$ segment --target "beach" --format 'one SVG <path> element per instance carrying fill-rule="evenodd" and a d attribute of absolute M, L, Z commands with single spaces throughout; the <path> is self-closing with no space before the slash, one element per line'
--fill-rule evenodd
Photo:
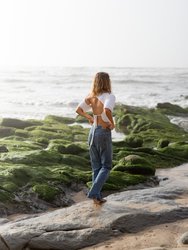
<path fill-rule="evenodd" d="M 91 249 L 137 250 L 154 247 L 152 250 L 171 250 L 176 247 L 180 250 L 183 245 L 176 242 L 187 230 L 187 185 L 186 172 L 188 157 L 188 98 L 187 93 L 188 69 L 158 68 L 104 68 L 99 70 L 110 72 L 113 89 L 117 102 L 114 111 L 114 117 L 116 124 L 116 131 L 112 132 L 113 148 L 113 167 L 109 178 L 104 187 L 103 194 L 108 199 L 104 207 L 96 208 L 86 197 L 88 189 L 91 185 L 91 172 L 87 141 L 90 125 L 75 114 L 75 109 L 79 103 L 89 91 L 93 75 L 99 68 L 37 68 L 0 72 L 0 157 L 1 165 L 0 169 L 1 187 L 0 191 L 1 237 L 8 240 L 10 249 L 17 249 L 24 244 L 31 244 L 31 249 L 45 249 L 40 242 L 48 245 L 54 249 L 63 249 L 60 244 L 64 244 L 64 236 L 67 241 L 67 249 Z M 71 245 L 71 237 L 75 239 L 74 248 Z M 14 238 L 18 232 L 18 241 Z M 102 240 L 100 232 L 105 235 Z M 47 233 L 51 233 L 54 237 L 50 237 Z M 33 234 L 36 239 L 32 240 Z M 7 236 L 10 232 L 11 237 Z"/>

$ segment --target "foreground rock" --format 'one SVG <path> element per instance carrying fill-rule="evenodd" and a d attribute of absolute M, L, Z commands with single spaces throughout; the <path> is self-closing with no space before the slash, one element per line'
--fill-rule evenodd
<path fill-rule="evenodd" d="M 132 233 L 137 232 L 149 226 L 161 224 L 165 222 L 171 222 L 188 217 L 188 181 L 187 170 L 188 166 L 186 164 L 170 170 L 169 179 L 162 182 L 160 186 L 154 188 L 139 190 L 133 190 L 115 194 L 107 197 L 107 203 L 102 206 L 94 206 L 91 200 L 85 202 L 79 203 L 68 208 L 61 209 L 38 216 L 33 218 L 6 223 L 0 226 L 0 242 L 1 250 L 19 250 L 50 249 L 69 250 L 80 249 L 87 246 L 93 245 L 125 232 Z M 161 175 L 166 174 L 166 171 Z"/>

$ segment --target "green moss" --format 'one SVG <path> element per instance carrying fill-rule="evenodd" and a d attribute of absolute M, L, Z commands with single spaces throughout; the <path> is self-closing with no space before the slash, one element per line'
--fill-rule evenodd
<path fill-rule="evenodd" d="M 74 118 L 66 117 L 62 117 L 53 115 L 49 115 L 45 117 L 44 122 L 47 123 L 55 123 L 55 124 L 57 123 L 70 124 L 75 122 L 75 119 Z"/>
<path fill-rule="evenodd" d="M 5 202 L 10 202 L 12 198 L 12 195 L 8 192 L 4 190 L 0 189 L 0 202 L 7 203 Z"/>
<path fill-rule="evenodd" d="M 19 154 L 15 152 L 6 153 L 2 154 L 0 159 L 2 162 L 6 162 L 15 164 L 19 164 L 38 165 L 42 166 L 56 164 L 61 163 L 62 157 L 59 153 L 51 151 L 39 150 L 35 150 L 37 151 L 25 151 Z"/>
<path fill-rule="evenodd" d="M 15 132 L 15 136 L 21 137 L 28 138 L 29 134 L 28 135 L 28 131 L 21 129 L 16 129 Z"/>
<path fill-rule="evenodd" d="M 117 165 L 113 168 L 114 171 L 127 172 L 131 174 L 142 175 L 154 175 L 155 173 L 155 169 L 152 165 L 150 161 L 146 160 L 145 158 L 138 155 L 128 155 L 120 160 Z"/>
<path fill-rule="evenodd" d="M 143 140 L 140 136 L 136 135 L 128 135 L 125 140 L 125 142 L 126 142 L 128 146 L 135 148 L 140 147 L 143 145 Z"/>
<path fill-rule="evenodd" d="M 163 148 L 168 146 L 170 142 L 169 140 L 165 139 L 161 139 L 158 141 L 157 148 Z"/>
<path fill-rule="evenodd" d="M 178 158 L 178 157 L 180 158 L 188 160 L 188 143 L 186 143 L 182 145 L 180 144 L 182 143 L 174 143 L 172 144 L 171 144 L 167 147 L 160 149 L 160 152 L 167 154 L 171 156 L 174 156 Z"/>
<path fill-rule="evenodd" d="M 169 103 L 170 102 L 167 102 L 163 103 L 158 103 L 157 105 L 157 109 L 158 109 L 162 112 L 169 115 L 178 115 L 178 116 L 186 114 L 188 115 L 188 110 L 181 107 L 177 105 Z"/>
<path fill-rule="evenodd" d="M 17 191 L 18 187 L 15 183 L 11 182 L 7 182 L 3 184 L 3 188 L 8 191 L 10 192 L 14 192 Z"/>
<path fill-rule="evenodd" d="M 33 185 L 32 189 L 34 192 L 38 194 L 39 198 L 40 198 L 46 201 L 53 201 L 56 195 L 60 193 L 60 191 L 58 189 L 48 185 L 49 184 L 38 184 L 34 186 Z"/>
<path fill-rule="evenodd" d="M 145 182 L 148 178 L 146 176 L 140 175 L 132 175 L 127 173 L 116 171 L 111 171 L 110 175 L 108 179 L 103 188 L 103 190 L 121 190 L 126 188 L 127 186 L 134 185 Z M 92 182 L 88 182 L 87 185 L 90 188 L 92 184 Z"/>
<path fill-rule="evenodd" d="M 89 160 L 77 155 L 68 154 L 64 154 L 63 156 L 62 154 L 62 161 L 60 161 L 64 164 L 74 167 L 78 168 L 82 170 L 88 170 L 90 169 L 90 165 Z"/>

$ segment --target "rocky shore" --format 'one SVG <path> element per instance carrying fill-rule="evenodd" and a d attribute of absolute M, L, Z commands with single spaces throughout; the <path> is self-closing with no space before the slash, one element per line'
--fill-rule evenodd
<path fill-rule="evenodd" d="M 66 207 L 75 204 L 71 194 L 84 189 L 86 193 L 88 188 L 91 184 L 91 173 L 87 142 L 87 138 L 89 129 L 75 124 L 84 121 L 79 116 L 76 119 L 49 115 L 43 120 L 23 120 L 7 118 L 1 119 L 0 124 L 0 215 L 5 217 L 8 215 L 16 213 L 33 213 L 46 211 L 50 208 Z M 117 130 L 124 133 L 126 137 L 119 141 L 113 141 L 113 148 L 114 153 L 113 167 L 108 182 L 105 184 L 104 191 L 113 192 L 117 192 L 129 189 L 133 186 L 142 183 L 153 186 L 159 183 L 155 175 L 156 169 L 177 166 L 188 161 L 188 133 L 182 128 L 170 122 L 168 115 L 176 117 L 183 116 L 188 117 L 188 110 L 169 103 L 158 104 L 155 109 L 151 109 L 122 105 L 117 105 L 115 111 L 115 117 Z"/>
<path fill-rule="evenodd" d="M 81 249 L 90 245 L 88 249 L 92 249 L 91 246 L 101 242 L 114 238 L 130 236 L 140 232 L 154 225 L 164 225 L 164 223 L 169 223 L 188 218 L 188 189 L 187 172 L 188 164 L 182 166 L 171 169 L 170 174 L 166 172 L 161 174 L 167 177 L 167 181 L 162 181 L 159 186 L 140 190 L 131 190 L 109 195 L 106 203 L 102 206 L 95 206 L 92 201 L 85 201 L 69 207 L 60 209 L 39 215 L 32 215 L 10 222 L 6 219 L 1 219 L 0 234 L 0 250 L 34 250 L 51 249 L 68 250 Z M 176 246 L 188 248 L 188 230 L 186 226 L 180 237 L 176 239 Z M 158 241 L 154 248 L 148 248 L 151 250 L 170 250 L 170 242 L 164 246 L 162 242 Z M 121 248 L 127 250 L 144 249 L 143 244 L 134 248 L 133 241 L 128 248 Z"/>
<path fill-rule="evenodd" d="M 120 104 L 116 106 L 115 113 L 116 129 L 125 135 L 121 140 L 113 142 L 113 166 L 110 177 L 104 187 L 103 193 L 110 194 L 107 198 L 107 203 L 101 207 L 94 207 L 91 201 L 86 201 L 76 204 L 76 199 L 72 196 L 80 191 L 86 193 L 91 184 L 91 173 L 87 142 L 87 138 L 89 129 L 82 126 L 83 121 L 79 116 L 76 119 L 49 115 L 43 120 L 23 120 L 8 118 L 2 118 L 0 122 L 0 214 L 2 218 L 0 222 L 0 249 L 20 250 L 25 249 L 31 250 L 48 249 L 80 249 L 84 247 L 93 245 L 123 233 L 134 233 L 145 229 L 146 227 L 187 218 L 188 214 L 187 200 L 188 192 L 186 169 L 188 166 L 184 163 L 188 162 L 188 133 L 185 128 L 170 122 L 171 118 L 188 117 L 188 110 L 169 103 L 161 103 L 154 109 L 129 106 Z M 17 213 L 25 214 L 11 221 L 6 217 Z M 169 168 L 168 173 L 160 175 L 158 171 Z M 171 167 L 183 165 L 177 169 Z M 179 172 L 180 178 L 174 178 Z"/>

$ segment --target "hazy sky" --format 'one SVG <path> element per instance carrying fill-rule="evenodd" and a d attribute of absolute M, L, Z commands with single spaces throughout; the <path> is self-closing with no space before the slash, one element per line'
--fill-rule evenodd
<path fill-rule="evenodd" d="M 0 67 L 19 66 L 100 66 L 145 67 L 188 67 L 188 0 L 0 0 Z"/>

